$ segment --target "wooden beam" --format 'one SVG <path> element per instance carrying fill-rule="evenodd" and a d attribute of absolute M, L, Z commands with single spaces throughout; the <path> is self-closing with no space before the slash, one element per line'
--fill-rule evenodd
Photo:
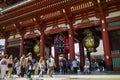
<path fill-rule="evenodd" d="M 40 17 L 40 16 L 37 17 L 36 15 L 33 19 L 34 23 L 36 24 L 39 31 L 41 30 L 41 26 L 43 23 L 43 22 Z"/>
<path fill-rule="evenodd" d="M 21 32 L 22 27 L 21 24 L 17 23 L 15 23 L 16 27 L 16 30 L 19 32 Z"/>
<path fill-rule="evenodd" d="M 111 54 L 111 57 L 114 58 L 120 58 L 120 54 Z"/>
<path fill-rule="evenodd" d="M 111 26 L 113 27 L 108 27 L 107 30 L 109 31 L 116 30 L 120 30 L 120 26 Z"/>
<path fill-rule="evenodd" d="M 45 36 L 46 35 L 54 34 L 66 31 L 68 31 L 68 28 L 64 27 L 66 28 L 58 28 L 60 27 L 53 29 L 45 32 Z"/>
<path fill-rule="evenodd" d="M 98 21 L 90 21 L 92 22 L 82 23 L 78 24 L 74 26 L 73 26 L 75 30 L 85 28 L 89 27 L 96 26 L 100 25 L 100 22 Z"/>
<path fill-rule="evenodd" d="M 9 48 L 9 47 L 13 47 L 20 46 L 20 44 L 15 44 L 11 45 L 6 46 Z"/>
<path fill-rule="evenodd" d="M 120 20 L 120 16 L 116 16 L 118 17 L 113 17 L 106 20 L 107 22 L 111 22 L 115 21 Z"/>

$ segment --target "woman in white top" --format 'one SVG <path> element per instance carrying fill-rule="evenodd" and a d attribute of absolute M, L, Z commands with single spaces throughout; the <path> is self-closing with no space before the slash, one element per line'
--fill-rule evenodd
<path fill-rule="evenodd" d="M 72 62 L 72 65 L 74 73 L 77 73 L 78 67 L 78 62 L 75 58 Z"/>
<path fill-rule="evenodd" d="M 54 70 L 54 67 L 56 67 L 55 64 L 55 62 L 53 58 L 52 57 L 51 55 L 50 57 L 47 61 L 47 66 L 48 70 L 47 68 L 47 74 L 50 75 L 51 78 Z"/>
<path fill-rule="evenodd" d="M 90 72 L 89 68 L 90 66 L 90 62 L 87 57 L 85 60 L 84 71 L 84 73 L 89 73 Z"/>
<path fill-rule="evenodd" d="M 7 66 L 8 64 L 7 60 L 7 56 L 3 56 L 3 57 L 0 62 L 0 72 L 1 70 L 0 77 L 2 79 L 4 79 L 6 72 L 8 68 Z"/>

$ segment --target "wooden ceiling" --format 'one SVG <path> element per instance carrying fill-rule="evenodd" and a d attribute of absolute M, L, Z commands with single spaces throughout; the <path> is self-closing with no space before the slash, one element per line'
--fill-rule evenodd
<path fill-rule="evenodd" d="M 75 23 L 74 22 L 77 20 L 79 20 L 91 17 L 99 17 L 100 13 L 97 0 L 32 0 L 30 3 L 23 5 L 20 6 L 7 11 L 0 12 L 0 36 L 3 37 L 16 34 L 19 33 L 25 33 L 26 31 L 41 30 L 39 31 L 44 30 L 49 27 L 51 26 L 55 27 L 59 25 L 60 24 L 69 24 L 69 22 Z M 112 12 L 119 11 L 120 9 L 120 0 L 100 0 L 101 2 L 102 8 L 104 11 L 105 16 L 107 16 Z"/>

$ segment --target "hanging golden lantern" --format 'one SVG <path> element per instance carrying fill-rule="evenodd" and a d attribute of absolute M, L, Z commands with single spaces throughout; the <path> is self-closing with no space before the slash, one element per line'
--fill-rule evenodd
<path fill-rule="evenodd" d="M 88 51 L 93 51 L 94 49 L 94 40 L 92 36 L 88 36 L 86 40 L 85 41 L 85 47 L 88 48 Z"/>
<path fill-rule="evenodd" d="M 37 44 L 34 45 L 34 51 L 35 53 L 39 53 L 40 51 L 40 47 L 38 41 Z"/>
<path fill-rule="evenodd" d="M 95 35 L 92 34 L 92 31 L 91 31 L 88 29 L 83 32 L 87 35 L 84 39 L 84 45 L 88 52 L 96 52 L 96 48 L 98 47 L 99 43 L 99 38 Z"/>
<path fill-rule="evenodd" d="M 64 54 L 61 54 L 58 56 L 63 57 L 64 57 Z"/>

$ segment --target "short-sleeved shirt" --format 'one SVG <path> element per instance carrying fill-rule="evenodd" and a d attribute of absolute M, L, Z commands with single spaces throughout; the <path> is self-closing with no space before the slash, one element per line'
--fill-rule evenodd
<path fill-rule="evenodd" d="M 54 65 L 54 59 L 53 58 L 49 58 L 47 61 L 48 68 L 49 67 L 53 67 Z"/>
<path fill-rule="evenodd" d="M 5 59 L 3 58 L 0 62 L 1 65 L 7 65 L 8 63 L 7 59 Z"/>
<path fill-rule="evenodd" d="M 78 62 L 75 60 L 73 60 L 72 63 L 73 67 L 78 67 Z"/>

